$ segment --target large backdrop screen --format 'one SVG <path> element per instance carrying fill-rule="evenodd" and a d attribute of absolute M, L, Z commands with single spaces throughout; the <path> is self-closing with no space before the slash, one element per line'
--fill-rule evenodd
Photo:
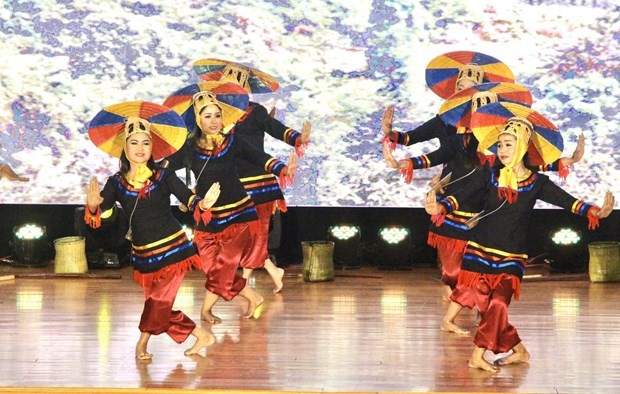
<path fill-rule="evenodd" d="M 620 196 L 619 169 L 620 9 L 614 0 L 470 1 L 323 0 L 188 1 L 149 0 L 133 1 L 5 0 L 0 11 L 0 97 L 0 164 L 29 179 L 28 183 L 0 178 L 0 202 L 16 204 L 81 204 L 85 201 L 84 186 L 93 175 L 101 182 L 118 170 L 118 161 L 99 151 L 87 138 L 87 124 L 101 108 L 123 101 L 143 100 L 161 103 L 174 91 L 199 80 L 190 67 L 198 59 L 213 57 L 250 65 L 278 78 L 281 88 L 273 95 L 252 98 L 270 108 L 275 107 L 275 116 L 288 126 L 300 130 L 304 119 L 312 122 L 312 141 L 305 156 L 300 161 L 294 186 L 285 191 L 289 206 L 421 207 L 429 179 L 441 169 L 416 170 L 412 184 L 406 184 L 399 174 L 385 165 L 381 151 L 381 116 L 387 104 L 395 107 L 394 130 L 408 131 L 434 116 L 443 101 L 426 87 L 424 68 L 432 58 L 449 51 L 471 50 L 489 54 L 505 62 L 514 72 L 517 82 L 529 88 L 534 98 L 533 108 L 548 117 L 564 134 L 565 155 L 571 155 L 580 132 L 586 135 L 586 154 L 564 182 L 552 173 L 551 178 L 576 197 L 600 204 L 606 189 Z M 398 159 L 426 153 L 439 147 L 437 139 L 422 144 L 399 148 L 394 154 Z M 267 137 L 266 151 L 286 161 L 292 147 Z"/>

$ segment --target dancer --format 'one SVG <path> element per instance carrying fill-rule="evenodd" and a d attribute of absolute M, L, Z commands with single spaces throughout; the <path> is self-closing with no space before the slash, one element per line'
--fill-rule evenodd
<path fill-rule="evenodd" d="M 85 221 L 91 228 L 99 228 L 102 214 L 114 209 L 117 200 L 129 215 L 130 236 L 132 243 L 132 254 L 131 259 L 134 270 L 134 279 L 144 290 L 145 302 L 139 326 L 141 334 L 135 349 L 135 357 L 139 360 L 149 360 L 154 356 L 146 350 L 151 336 L 166 333 L 177 343 L 183 343 L 191 333 L 196 339 L 196 343 L 184 353 L 189 356 L 214 343 L 214 337 L 196 324 L 182 312 L 172 310 L 175 298 L 187 270 L 200 267 L 200 259 L 182 227 L 172 214 L 170 206 L 170 195 L 175 195 L 199 216 L 208 216 L 210 208 L 219 196 L 219 185 L 215 184 L 205 194 L 204 200 L 193 194 L 173 172 L 155 163 L 155 160 L 173 152 L 183 144 L 187 134 L 183 121 L 176 113 L 158 104 L 137 101 L 117 104 L 105 108 L 94 117 L 89 126 L 89 138 L 100 148 L 107 153 L 120 158 L 120 171 L 108 179 L 102 191 L 94 177 L 86 188 L 87 202 Z"/>
<path fill-rule="evenodd" d="M 291 182 L 296 170 L 295 156 L 291 154 L 288 167 L 279 160 L 255 149 L 235 133 L 235 122 L 243 117 L 249 102 L 248 95 L 237 84 L 220 82 L 203 82 L 182 89 L 165 101 L 184 117 L 189 129 L 198 128 L 182 149 L 169 159 L 171 168 L 175 170 L 185 167 L 190 168 L 196 179 L 196 190 L 200 194 L 217 181 L 221 186 L 221 194 L 216 204 L 211 208 L 212 216 L 210 220 L 197 220 L 194 236 L 202 261 L 202 268 L 207 277 L 205 298 L 200 318 L 215 324 L 220 323 L 221 319 L 213 313 L 212 308 L 220 297 L 228 301 L 239 295 L 249 300 L 245 318 L 258 318 L 262 311 L 264 298 L 246 285 L 248 280 L 236 274 L 237 267 L 243 264 L 252 254 L 252 238 L 258 231 L 258 218 L 254 204 L 244 189 L 239 179 L 236 163 L 241 157 L 262 166 L 275 175 L 279 176 L 282 183 Z M 194 92 L 191 100 L 185 100 L 190 92 Z"/>
<path fill-rule="evenodd" d="M 254 238 L 253 255 L 247 259 L 243 266 L 243 277 L 249 279 L 255 269 L 265 268 L 275 285 L 273 292 L 277 293 L 281 291 L 283 284 L 284 269 L 278 267 L 271 261 L 268 251 L 268 241 L 270 222 L 276 209 L 286 213 L 286 202 L 275 175 L 267 171 L 261 166 L 242 158 L 238 163 L 237 169 L 243 186 L 255 205 L 260 223 L 260 230 Z M 246 110 L 247 114 L 235 127 L 235 133 L 241 136 L 250 144 L 264 153 L 264 144 L 265 134 L 293 146 L 298 157 L 302 157 L 309 143 L 311 130 L 311 121 L 304 121 L 301 133 L 286 126 L 269 114 L 266 108 L 258 103 L 250 101 Z M 249 93 L 266 93 L 274 91 L 279 87 L 276 79 L 255 69 L 232 62 L 218 59 L 202 59 L 194 63 L 194 70 L 205 80 L 211 80 L 237 83 Z"/>
<path fill-rule="evenodd" d="M 443 144 L 436 150 L 430 153 L 404 160 L 396 161 L 385 143 L 383 152 L 388 165 L 403 172 L 407 182 L 411 182 L 413 170 L 445 164 L 440 177 L 445 181 L 434 189 L 445 188 L 445 194 L 449 195 L 465 186 L 475 168 L 479 168 L 495 158 L 477 152 L 478 142 L 469 127 L 471 116 L 479 108 L 492 102 L 510 102 L 521 103 L 529 106 L 532 102 L 531 94 L 522 86 L 510 83 L 483 83 L 462 90 L 449 97 L 440 108 L 439 115 L 444 123 L 452 125 L 464 132 L 446 138 Z M 483 200 L 477 196 L 461 203 L 459 210 L 447 215 L 441 227 L 431 223 L 429 231 L 428 244 L 436 249 L 444 286 L 442 290 L 443 301 L 449 301 L 451 292 L 456 286 L 463 254 L 469 236 L 465 222 L 482 209 Z M 558 159 L 559 167 L 566 168 L 582 158 L 584 141 L 583 134 L 572 157 Z M 442 330 L 463 334 L 467 334 L 452 322 L 444 321 L 441 325 Z M 550 168 L 558 168 L 558 164 L 554 166 L 546 166 L 543 170 Z"/>
<path fill-rule="evenodd" d="M 524 265 L 527 259 L 527 233 L 529 218 L 535 202 L 539 199 L 589 218 L 589 228 L 596 229 L 599 220 L 608 216 L 612 211 L 615 201 L 614 196 L 608 191 L 600 208 L 576 199 L 557 186 L 546 176 L 533 171 L 526 164 L 528 160 L 548 162 L 556 160 L 559 134 L 548 120 L 528 107 L 509 103 L 493 103 L 480 108 L 472 117 L 472 130 L 479 142 L 479 151 L 489 149 L 496 152 L 499 162 L 497 166 L 477 171 L 467 187 L 437 201 L 435 192 L 431 190 L 425 198 L 425 208 L 439 226 L 447 214 L 459 208 L 460 201 L 484 193 L 486 203 L 482 213 L 470 219 L 468 226 L 474 227 L 465 251 L 457 286 L 452 295 L 452 301 L 446 316 L 463 307 L 477 307 L 481 314 L 481 320 L 474 338 L 475 347 L 468 362 L 469 367 L 494 372 L 499 370 L 498 366 L 529 361 L 530 356 L 516 330 L 508 321 L 508 306 L 512 298 L 519 299 L 521 279 L 525 270 Z M 483 358 L 486 349 L 496 353 L 512 352 L 509 356 L 498 359 L 493 365 Z"/>

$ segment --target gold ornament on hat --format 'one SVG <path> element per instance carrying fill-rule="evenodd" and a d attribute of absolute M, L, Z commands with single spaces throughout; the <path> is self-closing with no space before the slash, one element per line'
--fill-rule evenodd
<path fill-rule="evenodd" d="M 459 71 L 456 82 L 456 90 L 462 90 L 461 86 L 463 81 L 468 81 L 472 82 L 466 87 L 473 85 L 482 84 L 484 75 L 484 70 L 479 65 L 475 64 L 465 64 L 459 68 Z"/>
<path fill-rule="evenodd" d="M 231 82 L 235 83 L 242 87 L 249 92 L 250 90 L 249 82 L 250 70 L 242 65 L 232 63 L 228 63 L 222 71 L 222 75 L 219 81 Z"/>
<path fill-rule="evenodd" d="M 129 117 L 125 119 L 125 139 L 129 138 L 130 135 L 135 133 L 139 133 L 139 132 L 148 134 L 150 139 L 151 135 L 150 128 L 151 124 L 143 118 L 137 117 Z"/>
<path fill-rule="evenodd" d="M 477 111 L 481 107 L 490 103 L 494 103 L 499 101 L 498 95 L 494 92 L 488 91 L 481 91 L 474 94 L 471 99 L 471 109 L 472 113 Z"/>

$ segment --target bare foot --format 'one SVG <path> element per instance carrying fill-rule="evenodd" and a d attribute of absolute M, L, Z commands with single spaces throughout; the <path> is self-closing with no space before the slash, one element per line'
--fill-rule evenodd
<path fill-rule="evenodd" d="M 283 278 L 285 271 L 281 268 L 277 268 L 274 276 L 272 276 L 272 279 L 275 285 L 275 288 L 273 289 L 273 293 L 276 294 L 280 292 L 282 290 L 283 286 Z"/>
<path fill-rule="evenodd" d="M 474 358 L 470 358 L 468 361 L 468 366 L 471 368 L 476 368 L 491 372 L 496 373 L 500 371 L 500 369 L 494 365 L 481 358 L 481 359 Z"/>
<path fill-rule="evenodd" d="M 442 331 L 443 331 L 455 333 L 461 335 L 466 335 L 470 334 L 470 332 L 458 326 L 452 322 L 444 321 L 443 320 L 440 327 Z"/>
<path fill-rule="evenodd" d="M 136 359 L 141 360 L 148 360 L 152 359 L 153 355 L 147 352 L 147 348 L 148 342 L 150 338 L 150 334 L 145 332 L 141 332 L 140 337 L 136 345 L 135 351 L 135 355 Z"/>
<path fill-rule="evenodd" d="M 213 335 L 205 330 L 201 328 L 196 327 L 192 333 L 197 337 L 196 341 L 192 347 L 183 353 L 187 356 L 195 355 L 203 348 L 205 348 L 215 343 L 215 339 Z"/>
<path fill-rule="evenodd" d="M 245 313 L 244 318 L 249 319 L 253 318 L 257 320 L 260 316 L 264 307 L 264 299 L 263 297 L 259 295 L 256 299 L 250 300 L 249 301 L 248 308 L 246 314 Z"/>
<path fill-rule="evenodd" d="M 213 315 L 211 311 L 207 311 L 201 311 L 201 320 L 206 321 L 212 324 L 219 324 L 223 321 L 217 316 Z"/>
<path fill-rule="evenodd" d="M 513 353 L 505 357 L 500 358 L 494 361 L 495 365 L 503 366 L 511 364 L 524 363 L 529 362 L 530 356 L 529 352 L 525 348 L 521 343 L 513 348 Z"/>
<path fill-rule="evenodd" d="M 451 301 L 450 297 L 452 292 L 452 289 L 447 285 L 443 285 L 442 288 L 442 300 L 446 302 L 447 302 Z"/>

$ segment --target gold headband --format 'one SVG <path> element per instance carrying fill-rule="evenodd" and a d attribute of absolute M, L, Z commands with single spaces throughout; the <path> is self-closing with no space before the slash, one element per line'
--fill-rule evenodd
<path fill-rule="evenodd" d="M 490 103 L 494 103 L 499 101 L 498 96 L 496 93 L 488 91 L 482 91 L 474 94 L 471 99 L 471 109 L 472 113 L 476 112 L 479 108 Z"/>
<path fill-rule="evenodd" d="M 484 71 L 481 67 L 476 64 L 465 64 L 459 68 L 459 72 L 457 78 L 456 85 L 458 90 L 459 83 L 463 80 L 467 80 L 472 81 L 474 85 L 482 83 L 484 75 Z"/>
<path fill-rule="evenodd" d="M 232 82 L 242 87 L 249 92 L 250 88 L 248 84 L 250 70 L 247 68 L 237 64 L 227 64 L 223 70 L 220 79 L 220 81 Z"/>
<path fill-rule="evenodd" d="M 125 139 L 129 138 L 130 135 L 141 132 L 142 133 L 146 133 L 151 139 L 151 135 L 150 128 L 151 126 L 149 122 L 144 119 L 137 117 L 129 117 L 125 119 Z"/>
<path fill-rule="evenodd" d="M 534 129 L 532 123 L 526 119 L 517 117 L 513 117 L 508 120 L 500 134 L 507 134 L 512 135 L 519 140 L 523 141 L 526 145 L 528 144 Z"/>

